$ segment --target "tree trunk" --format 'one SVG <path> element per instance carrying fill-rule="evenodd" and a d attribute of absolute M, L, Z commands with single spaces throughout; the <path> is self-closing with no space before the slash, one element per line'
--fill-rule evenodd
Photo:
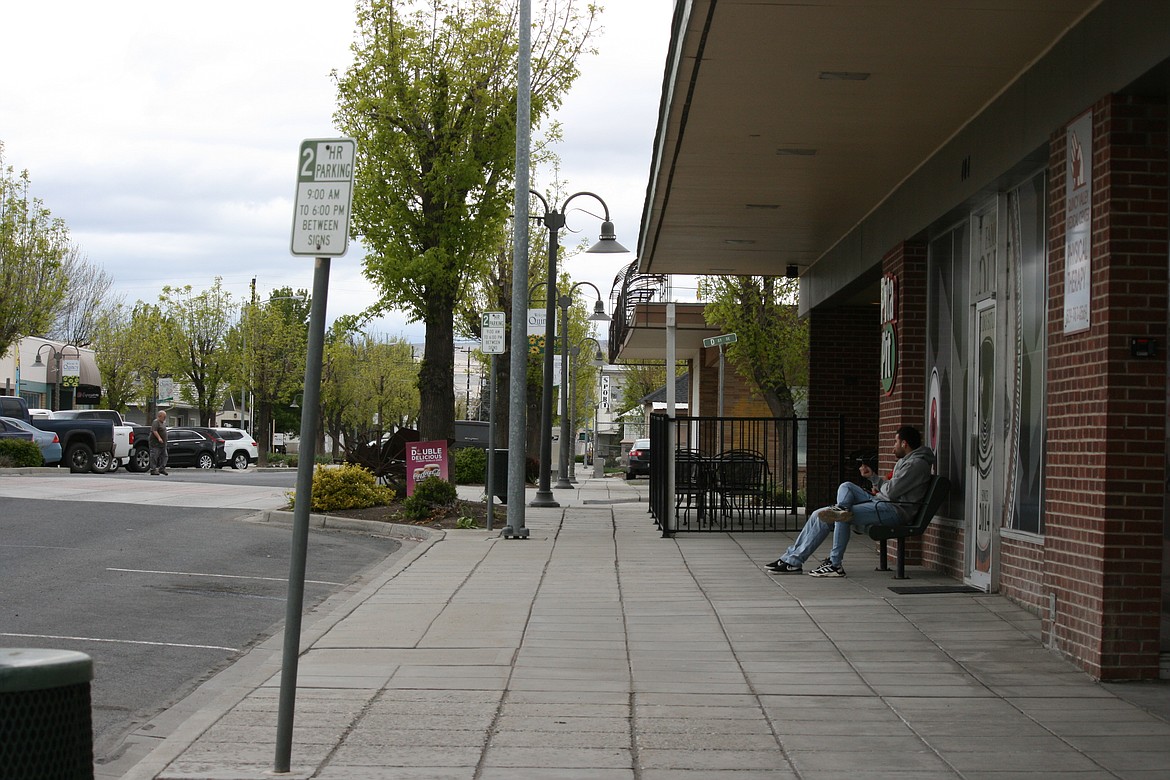
<path fill-rule="evenodd" d="M 271 402 L 260 401 L 254 411 L 252 435 L 259 445 L 258 466 L 264 467 L 268 466 L 268 454 L 272 449 L 271 430 Z"/>
<path fill-rule="evenodd" d="M 453 305 L 442 300 L 433 302 L 429 308 L 425 330 L 426 336 L 423 361 L 419 372 L 418 383 L 421 401 L 418 425 L 421 441 L 446 441 L 454 438 L 454 384 Z"/>

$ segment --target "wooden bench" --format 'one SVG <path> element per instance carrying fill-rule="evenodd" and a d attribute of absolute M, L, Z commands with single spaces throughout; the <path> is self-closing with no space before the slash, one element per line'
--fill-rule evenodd
<path fill-rule="evenodd" d="M 950 483 L 946 477 L 934 475 L 931 479 L 921 505 L 909 523 L 891 526 L 875 524 L 867 529 L 869 537 L 880 542 L 880 562 L 878 570 L 889 571 L 887 559 L 887 543 L 889 539 L 904 540 L 911 537 L 923 535 L 948 494 Z M 896 579 L 905 579 L 905 543 L 900 543 L 896 555 Z"/>

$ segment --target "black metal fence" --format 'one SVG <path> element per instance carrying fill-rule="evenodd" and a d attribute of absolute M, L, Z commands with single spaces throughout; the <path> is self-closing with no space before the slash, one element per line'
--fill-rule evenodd
<path fill-rule="evenodd" d="M 650 474 L 650 512 L 665 537 L 677 532 L 798 531 L 806 503 L 808 452 L 820 453 L 817 462 L 840 464 L 831 478 L 841 482 L 845 475 L 844 418 L 774 418 L 670 417 L 664 414 L 652 414 L 650 422 L 651 459 Z M 824 457 L 835 450 L 837 457 Z"/>

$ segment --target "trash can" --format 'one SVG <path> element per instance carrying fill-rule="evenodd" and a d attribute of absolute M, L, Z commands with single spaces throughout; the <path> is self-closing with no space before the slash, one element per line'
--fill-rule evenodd
<path fill-rule="evenodd" d="M 79 652 L 48 649 L 2 648 L 0 652 L 0 778 L 93 778 L 93 756 L 90 684 L 93 676 L 91 657 Z"/>
<path fill-rule="evenodd" d="M 508 482 L 508 449 L 493 449 L 494 456 L 491 494 L 502 504 L 507 504 Z"/>

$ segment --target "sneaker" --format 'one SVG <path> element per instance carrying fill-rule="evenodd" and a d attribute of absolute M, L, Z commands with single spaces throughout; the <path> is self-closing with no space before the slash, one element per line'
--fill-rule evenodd
<path fill-rule="evenodd" d="M 832 563 L 826 562 L 821 566 L 809 572 L 809 575 L 815 577 L 845 577 L 846 573 L 841 565 L 834 566 Z"/>
<path fill-rule="evenodd" d="M 150 470 L 150 475 L 157 475 L 160 473 L 156 470 L 152 470 L 151 472 Z"/>
<path fill-rule="evenodd" d="M 771 574 L 797 574 L 802 573 L 802 568 L 799 564 L 795 566 L 781 560 L 773 565 L 769 565 L 766 567 Z"/>
<path fill-rule="evenodd" d="M 820 510 L 817 514 L 818 519 L 826 523 L 851 522 L 853 513 L 849 510 L 839 506 L 832 506 Z"/>
<path fill-rule="evenodd" d="M 167 475 L 170 473 L 165 469 L 160 469 L 159 474 L 163 475 Z"/>

